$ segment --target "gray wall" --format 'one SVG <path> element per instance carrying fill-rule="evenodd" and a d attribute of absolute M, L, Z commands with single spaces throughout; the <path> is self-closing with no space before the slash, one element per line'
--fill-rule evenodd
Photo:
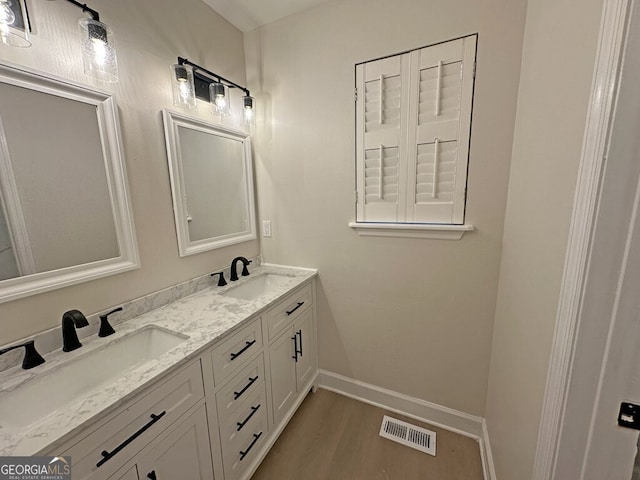
<path fill-rule="evenodd" d="M 559 294 L 591 85 L 603 0 L 584 0 L 577 9 L 576 2 L 568 0 L 528 0 L 524 46 L 503 245 L 486 416 L 498 478 L 506 480 L 531 478 Z"/>
<path fill-rule="evenodd" d="M 273 236 L 262 241 L 265 259 L 271 262 L 319 267 L 320 287 L 318 298 L 319 360 L 321 368 L 476 415 L 484 414 L 504 215 L 524 23 L 525 0 L 490 0 L 479 2 L 464 0 L 417 1 L 344 0 L 328 3 L 268 25 L 245 36 L 248 78 L 252 92 L 258 96 L 259 112 L 256 145 L 257 184 L 261 219 L 272 220 Z M 354 137 L 354 63 L 478 32 L 479 36 L 477 76 L 469 171 L 467 221 L 478 228 L 459 241 L 359 237 L 347 224 L 354 219 L 355 162 Z"/>

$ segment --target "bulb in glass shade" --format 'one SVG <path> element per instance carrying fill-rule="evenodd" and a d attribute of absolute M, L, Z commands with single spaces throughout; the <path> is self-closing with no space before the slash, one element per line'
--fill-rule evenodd
<path fill-rule="evenodd" d="M 113 33 L 107 25 L 89 18 L 82 18 L 79 21 L 84 69 L 85 74 L 91 77 L 108 82 L 118 82 L 118 71 L 116 51 L 114 45 Z"/>
<path fill-rule="evenodd" d="M 214 114 L 222 116 L 230 116 L 230 101 L 228 87 L 220 82 L 214 82 L 209 85 L 210 100 L 212 101 Z"/>
<path fill-rule="evenodd" d="M 243 97 L 243 106 L 244 104 L 243 116 L 244 124 L 250 126 L 255 126 L 255 101 L 253 97 L 247 95 Z"/>
<path fill-rule="evenodd" d="M 191 66 L 187 65 L 174 64 L 170 66 L 173 90 L 174 105 L 185 108 L 193 109 L 197 106 L 195 94 L 195 87 L 194 83 L 193 70 Z"/>
<path fill-rule="evenodd" d="M 20 27 L 16 28 L 14 25 L 18 17 L 8 1 L 9 0 L 0 0 L 0 43 L 16 47 L 27 47 L 31 46 L 28 29 Z M 21 5 L 17 3 L 16 7 L 20 9 L 19 13 L 24 18 Z"/>
<path fill-rule="evenodd" d="M 0 27 L 5 27 L 11 25 L 15 22 L 16 18 L 15 14 L 6 0 L 0 0 Z"/>

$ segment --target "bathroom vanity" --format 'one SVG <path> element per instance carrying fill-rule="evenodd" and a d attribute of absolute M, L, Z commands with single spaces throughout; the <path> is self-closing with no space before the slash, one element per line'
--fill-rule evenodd
<path fill-rule="evenodd" d="M 307 394 L 317 383 L 317 361 L 315 315 L 315 270 L 262 266 L 252 270 L 251 275 L 224 287 L 210 287 L 122 323 L 112 337 L 86 339 L 83 348 L 68 354 L 56 353 L 45 364 L 28 371 L 6 372 L 1 381 L 4 391 L 0 391 L 0 416 L 10 415 L 11 392 L 39 388 L 38 383 L 66 372 L 85 363 L 92 369 L 86 376 L 100 376 L 102 368 L 92 368 L 96 358 L 108 370 L 110 350 L 116 355 L 112 362 L 126 361 L 126 351 L 149 349 L 149 353 L 129 370 L 112 373 L 110 383 L 95 385 L 66 404 L 36 419 L 25 418 L 22 426 L 0 419 L 0 455 L 71 455 L 73 479 L 151 479 L 215 479 L 236 480 L 249 478 L 258 466 Z M 61 381 L 82 383 L 84 374 Z M 52 401 L 64 395 L 63 391 L 51 394 Z M 36 400 L 46 404 L 47 393 Z M 128 342 L 127 349 L 117 347 Z"/>

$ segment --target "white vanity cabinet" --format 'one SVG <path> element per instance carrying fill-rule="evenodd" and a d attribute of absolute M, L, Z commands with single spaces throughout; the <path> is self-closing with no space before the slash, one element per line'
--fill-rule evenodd
<path fill-rule="evenodd" d="M 258 314 L 236 333 L 203 355 L 203 371 L 215 474 L 217 479 L 232 480 L 247 480 L 258 466 L 273 444 L 315 380 L 317 372 L 317 353 L 315 329 L 314 284 L 312 280 L 298 288 L 266 310 Z"/>
<path fill-rule="evenodd" d="M 272 310 L 272 318 L 278 318 L 279 328 L 276 332 L 279 336 L 270 342 L 269 350 L 272 409 L 273 421 L 276 425 L 280 423 L 300 395 L 305 393 L 317 370 L 316 336 L 315 332 L 314 311 L 311 299 L 311 291 L 309 287 L 284 300 Z M 282 317 L 282 313 L 288 317 L 285 322 Z M 308 295 L 310 300 L 302 301 Z"/>
<path fill-rule="evenodd" d="M 61 447 L 47 453 L 51 455 L 68 455 L 72 457 L 72 471 L 74 480 L 103 480 L 111 477 L 122 467 L 138 460 L 140 451 L 160 440 L 163 432 L 171 430 L 195 410 L 204 405 L 204 392 L 200 362 L 195 360 L 161 380 L 139 395 L 127 401 L 113 412 L 98 420 Z M 203 451 L 207 451 L 211 463 L 208 439 L 199 438 Z"/>
<path fill-rule="evenodd" d="M 205 406 L 201 405 L 192 412 L 186 415 L 160 435 L 136 456 L 135 465 L 124 467 L 125 473 L 118 472 L 111 479 L 116 480 L 193 480 L 214 479 Z"/>
<path fill-rule="evenodd" d="M 267 377 L 264 359 L 263 327 L 261 315 L 251 320 L 241 329 L 203 355 L 203 373 L 211 438 L 216 437 L 216 442 L 212 441 L 212 451 L 216 476 L 228 480 L 240 480 L 254 462 L 268 435 L 268 404 L 266 391 Z"/>
<path fill-rule="evenodd" d="M 317 354 L 315 328 L 314 279 L 288 294 L 281 300 L 244 321 L 239 327 L 216 341 L 197 358 L 174 370 L 140 393 L 86 427 L 65 443 L 41 452 L 50 455 L 68 455 L 72 457 L 73 480 L 247 480 L 257 468 L 317 378 Z"/>
<path fill-rule="evenodd" d="M 214 479 L 205 405 L 201 405 L 191 414 L 177 422 L 176 426 L 165 431 L 140 454 L 136 465 L 138 474 L 138 480 L 197 480 Z"/>

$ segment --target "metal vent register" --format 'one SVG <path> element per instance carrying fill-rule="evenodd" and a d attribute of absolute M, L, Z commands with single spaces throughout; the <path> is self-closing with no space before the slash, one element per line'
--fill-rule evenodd
<path fill-rule="evenodd" d="M 436 455 L 436 433 L 384 415 L 379 435 L 383 437 L 404 445 L 434 456 Z"/>

